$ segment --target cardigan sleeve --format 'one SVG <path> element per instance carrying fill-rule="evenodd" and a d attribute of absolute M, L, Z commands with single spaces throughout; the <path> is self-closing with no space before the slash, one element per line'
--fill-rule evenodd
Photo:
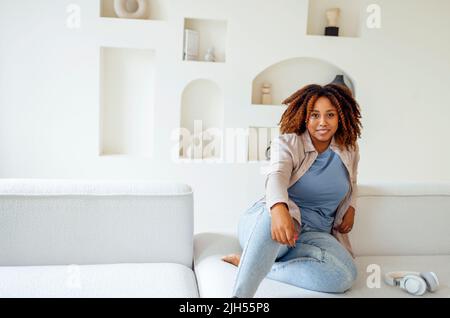
<path fill-rule="evenodd" d="M 271 158 L 265 183 L 266 201 L 266 205 L 270 214 L 270 210 L 273 205 L 280 202 L 288 204 L 288 188 L 293 168 L 293 162 L 292 147 L 287 141 L 285 135 L 280 135 L 272 141 L 271 150 Z"/>
<path fill-rule="evenodd" d="M 356 141 L 356 146 L 353 163 L 353 173 L 352 186 L 353 190 L 351 198 L 351 202 L 350 204 L 356 211 L 356 203 L 358 192 L 357 180 L 358 170 L 359 161 L 360 157 L 359 150 L 359 146 L 357 142 Z"/>

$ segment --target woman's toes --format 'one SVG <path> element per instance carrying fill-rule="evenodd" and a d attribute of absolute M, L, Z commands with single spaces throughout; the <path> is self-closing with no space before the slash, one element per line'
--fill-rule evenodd
<path fill-rule="evenodd" d="M 232 264 L 236 266 L 238 266 L 240 261 L 240 255 L 238 254 L 229 254 L 229 255 L 222 257 L 222 260 L 228 263 Z"/>

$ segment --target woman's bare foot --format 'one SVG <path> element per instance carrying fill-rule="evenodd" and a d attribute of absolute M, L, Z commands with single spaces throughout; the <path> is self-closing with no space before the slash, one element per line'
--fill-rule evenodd
<path fill-rule="evenodd" d="M 229 255 L 222 257 L 222 260 L 233 265 L 238 266 L 240 261 L 240 254 L 229 254 Z"/>

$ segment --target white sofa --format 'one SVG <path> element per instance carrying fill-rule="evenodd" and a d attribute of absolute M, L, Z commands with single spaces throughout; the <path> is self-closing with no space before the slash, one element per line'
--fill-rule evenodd
<path fill-rule="evenodd" d="M 152 182 L 42 180 L 17 180 L 0 180 L 0 297 L 170 297 L 195 298 L 199 296 L 193 268 L 193 195 L 190 187 L 184 184 Z"/>
<path fill-rule="evenodd" d="M 415 297 L 398 288 L 386 285 L 382 279 L 385 272 L 403 270 L 416 271 L 434 271 L 439 278 L 440 288 L 434 293 L 426 293 L 424 297 L 450 297 L 450 183 L 417 184 L 383 183 L 385 184 L 358 185 L 357 211 L 354 228 L 350 235 L 356 257 L 355 261 L 359 271 L 357 280 L 353 287 L 344 294 L 329 294 L 310 291 L 265 278 L 257 290 L 255 297 L 391 297 Z M 225 233 L 202 233 L 195 236 L 194 245 L 195 272 L 201 297 L 230 297 L 236 272 L 236 267 L 220 260 L 221 256 L 231 253 L 242 253 L 235 232 Z M 377 287 L 377 278 L 381 279 Z"/>
<path fill-rule="evenodd" d="M 176 297 L 185 298 L 206 297 L 230 297 L 237 268 L 220 260 L 222 256 L 232 252 L 242 252 L 235 233 L 201 233 L 193 236 L 193 194 L 191 188 L 185 184 L 133 181 L 0 180 L 0 297 Z M 409 297 L 405 291 L 380 283 L 380 288 L 368 288 L 365 281 L 372 273 L 365 272 L 369 264 L 379 264 L 380 274 L 396 270 L 433 271 L 438 275 L 441 285 L 436 293 L 426 293 L 426 297 L 450 297 L 450 184 L 394 184 L 360 185 L 356 221 L 351 236 L 360 276 L 353 288 L 344 294 L 324 294 L 310 291 L 267 279 L 263 281 L 255 297 Z"/>

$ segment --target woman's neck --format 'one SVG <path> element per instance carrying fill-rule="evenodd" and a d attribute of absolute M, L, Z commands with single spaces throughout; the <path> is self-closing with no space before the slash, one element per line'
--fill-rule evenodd
<path fill-rule="evenodd" d="M 331 140 L 330 140 L 326 142 L 318 141 L 319 140 L 314 140 L 314 138 L 311 138 L 313 144 L 316 151 L 320 154 L 327 150 L 331 142 Z"/>

